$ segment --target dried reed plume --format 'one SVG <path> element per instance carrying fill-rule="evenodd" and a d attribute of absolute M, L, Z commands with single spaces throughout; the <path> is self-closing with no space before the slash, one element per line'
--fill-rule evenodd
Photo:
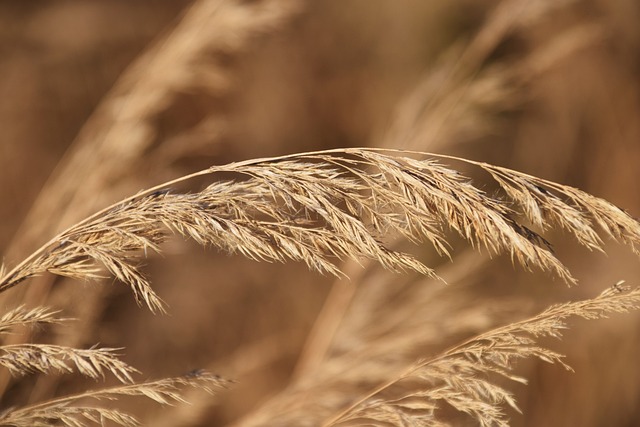
<path fill-rule="evenodd" d="M 339 149 L 248 161 L 213 167 L 150 189 L 103 210 L 59 234 L 0 279 L 0 293 L 28 278 L 46 272 L 87 280 L 100 277 L 105 269 L 120 281 L 130 286 L 138 302 L 155 311 L 163 311 L 163 304 L 138 266 L 140 258 L 149 251 L 159 251 L 159 246 L 167 237 L 166 229 L 192 238 L 201 245 L 209 245 L 256 260 L 279 261 L 291 260 L 304 262 L 313 270 L 340 275 L 335 259 L 373 259 L 392 271 L 411 270 L 435 277 L 434 271 L 413 256 L 396 251 L 383 243 L 382 237 L 397 233 L 415 242 L 428 240 L 440 254 L 449 255 L 445 231 L 451 228 L 476 247 L 484 247 L 491 253 L 507 253 L 527 269 L 534 267 L 554 273 L 570 283 L 575 280 L 552 252 L 550 244 L 539 234 L 516 221 L 519 214 L 540 230 L 558 225 L 576 236 L 579 242 L 590 249 L 602 249 L 594 223 L 613 238 L 629 245 L 637 252 L 636 246 L 640 240 L 640 224 L 624 211 L 608 202 L 571 187 L 550 182 L 508 169 L 458 158 L 449 158 L 475 165 L 490 173 L 504 192 L 503 198 L 490 197 L 458 172 L 442 165 L 431 157 L 419 160 L 406 156 L 411 153 L 368 149 Z M 245 179 L 215 182 L 198 193 L 176 194 L 170 188 L 189 178 L 223 173 L 237 173 Z"/>
<path fill-rule="evenodd" d="M 151 188 L 105 209 L 63 231 L 11 270 L 0 277 L 0 293 L 45 272 L 85 280 L 98 279 L 108 273 L 131 288 L 138 303 L 157 313 L 165 310 L 164 304 L 152 288 L 139 263 L 151 252 L 159 252 L 170 232 L 194 239 L 197 243 L 258 260 L 285 262 L 291 260 L 305 263 L 310 269 L 342 277 L 337 261 L 345 259 L 372 260 L 392 271 L 412 271 L 438 279 L 436 272 L 417 257 L 394 249 L 390 243 L 392 236 L 402 236 L 415 243 L 428 242 L 440 255 L 449 256 L 448 231 L 453 231 L 479 249 L 495 254 L 505 253 L 526 269 L 539 268 L 573 284 L 574 278 L 552 252 L 550 243 L 540 235 L 550 227 L 559 227 L 576 236 L 578 242 L 591 250 L 603 250 L 599 231 L 636 249 L 640 239 L 640 224 L 627 213 L 608 202 L 573 188 L 500 167 L 450 156 L 391 150 L 356 148 L 321 151 L 245 161 L 210 168 Z M 415 418 L 433 417 L 439 400 L 470 414 L 484 425 L 507 425 L 500 404 L 516 405 L 508 391 L 486 380 L 477 378 L 477 374 L 495 373 L 517 380 L 509 371 L 513 358 L 532 357 L 562 363 L 559 354 L 537 346 L 532 336 L 558 335 L 566 316 L 597 318 L 606 313 L 625 311 L 637 307 L 640 291 L 623 292 L 619 286 L 591 300 L 552 307 L 535 318 L 503 327 L 461 344 L 432 360 L 420 362 L 351 405 L 325 425 L 366 422 L 375 425 L 401 425 Z M 109 420 L 127 426 L 135 423 L 131 416 L 119 411 L 84 406 L 78 402 L 83 398 L 108 399 L 129 395 L 142 395 L 164 404 L 181 400 L 174 387 L 186 385 L 204 388 L 225 385 L 226 381 L 202 372 L 176 378 L 94 391 L 5 412 L 0 419 L 6 425 L 44 425 L 53 419 L 70 426 L 83 425 L 81 420 L 99 423 Z M 1 346 L 0 363 L 15 374 L 76 371 L 95 380 L 109 373 L 122 383 L 132 383 L 135 369 L 118 360 L 117 349 L 79 349 L 43 344 L 23 344 Z M 17 308 L 0 319 L 0 333 L 18 324 L 57 323 L 56 313 L 49 310 Z M 461 173 L 440 163 L 444 160 L 467 163 L 487 173 L 499 186 L 501 193 L 490 197 Z M 224 176 L 197 193 L 180 193 L 175 189 L 187 179 Z M 418 387 L 392 398 L 377 399 L 379 393 L 409 379 Z"/>
<path fill-rule="evenodd" d="M 24 375 L 38 372 L 46 374 L 53 373 L 71 373 L 75 370 L 84 376 L 94 379 L 104 378 L 106 371 L 123 383 L 132 383 L 133 379 L 130 375 L 138 371 L 119 360 L 117 352 L 122 349 L 98 348 L 80 349 L 48 344 L 5 344 L 0 347 L 0 365 L 8 369 L 12 375 Z M 35 327 L 46 324 L 58 324 L 68 320 L 58 317 L 57 312 L 44 307 L 38 307 L 30 310 L 22 305 L 4 314 L 0 320 L 0 335 L 5 335 L 12 332 L 16 327 Z"/>
<path fill-rule="evenodd" d="M 135 383 L 132 374 L 139 372 L 119 359 L 119 349 L 102 348 L 78 349 L 70 347 L 40 344 L 4 344 L 0 346 L 0 366 L 6 367 L 13 376 L 25 375 L 39 372 L 44 374 L 77 372 L 86 377 L 96 380 L 105 378 L 106 374 L 111 374 L 120 382 L 126 385 L 69 396 L 19 408 L 9 408 L 0 413 L 0 424 L 10 426 L 49 426 L 54 420 L 58 425 L 71 426 L 82 426 L 89 422 L 104 425 L 106 419 L 123 426 L 134 426 L 139 424 L 136 418 L 122 411 L 90 406 L 85 406 L 81 403 L 88 398 L 96 400 L 113 400 L 123 396 L 143 396 L 162 404 L 170 404 L 184 401 L 179 394 L 179 387 L 190 386 L 211 393 L 214 388 L 225 386 L 228 382 L 218 377 L 202 371 L 195 371 L 184 376 L 143 383 Z M 56 316 L 58 312 L 41 307 L 28 310 L 22 305 L 4 314 L 0 320 L 0 334 L 10 333 L 14 328 L 28 326 L 34 327 L 45 324 L 57 324 L 68 320 Z"/>
<path fill-rule="evenodd" d="M 196 387 L 209 393 L 214 393 L 215 389 L 227 387 L 228 382 L 214 375 L 197 371 L 178 377 L 114 387 L 100 390 L 94 390 L 76 395 L 67 396 L 42 403 L 4 411 L 0 416 L 0 422 L 4 425 L 19 427 L 42 427 L 52 425 L 52 421 L 56 421 L 58 425 L 73 427 L 82 427 L 88 422 L 103 425 L 108 421 L 122 426 L 129 427 L 141 425 L 136 418 L 119 410 L 107 409 L 97 406 L 86 406 L 82 402 L 89 399 L 97 401 L 104 400 L 113 400 L 127 396 L 144 397 L 163 405 L 170 405 L 178 403 L 186 403 L 180 394 L 180 387 Z"/>
<path fill-rule="evenodd" d="M 16 376 L 37 373 L 49 374 L 54 373 L 78 373 L 93 380 L 104 379 L 108 373 L 125 385 L 68 396 L 18 408 L 5 409 L 0 415 L 0 424 L 10 426 L 50 426 L 54 420 L 57 424 L 71 427 L 84 425 L 88 422 L 104 425 L 106 419 L 123 426 L 134 426 L 139 424 L 135 417 L 121 411 L 84 405 L 83 401 L 89 398 L 96 400 L 112 400 L 125 396 L 142 396 L 164 405 L 184 402 L 179 393 L 180 388 L 185 386 L 194 387 L 212 394 L 215 388 L 225 387 L 229 382 L 204 371 L 197 371 L 178 377 L 149 382 L 136 383 L 131 375 L 139 371 L 120 360 L 119 349 L 102 348 L 78 349 L 70 347 L 37 343 L 39 344 L 4 344 L 0 346 L 0 366 L 7 368 L 12 375 Z M 56 316 L 57 312 L 41 307 L 30 310 L 20 306 L 4 315 L 0 320 L 0 334 L 6 334 L 16 327 L 35 326 L 46 324 L 57 324 L 67 320 Z"/>
<path fill-rule="evenodd" d="M 631 289 L 620 282 L 594 298 L 552 306 L 534 317 L 492 330 L 472 338 L 432 358 L 419 361 L 392 379 L 376 388 L 324 423 L 322 427 L 356 425 L 386 426 L 415 425 L 449 425 L 438 420 L 437 409 L 445 404 L 472 417 L 483 426 L 509 426 L 503 407 L 507 405 L 520 412 L 511 392 L 495 383 L 495 377 L 499 376 L 526 384 L 527 380 L 513 374 L 515 360 L 525 358 L 537 358 L 549 363 L 558 363 L 568 370 L 573 370 L 563 360 L 563 355 L 541 346 L 536 342 L 539 338 L 548 336 L 560 338 L 563 329 L 567 329 L 566 319 L 573 316 L 591 320 L 605 317 L 612 313 L 625 313 L 640 307 L 640 288 Z"/>
<path fill-rule="evenodd" d="M 40 307 L 32 309 L 27 309 L 23 304 L 5 313 L 0 319 L 0 334 L 5 334 L 10 333 L 12 329 L 18 326 L 36 326 L 46 324 L 54 324 L 66 320 L 57 317 L 58 312 L 46 308 Z"/>

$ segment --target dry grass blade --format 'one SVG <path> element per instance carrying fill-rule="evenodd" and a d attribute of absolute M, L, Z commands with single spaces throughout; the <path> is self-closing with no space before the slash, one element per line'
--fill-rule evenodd
<path fill-rule="evenodd" d="M 138 421 L 132 416 L 121 411 L 83 405 L 82 402 L 88 399 L 99 400 L 115 400 L 125 396 L 138 396 L 147 398 L 163 405 L 172 405 L 178 403 L 186 403 L 180 394 L 180 390 L 185 387 L 196 387 L 207 391 L 212 394 L 217 389 L 227 387 L 230 382 L 215 375 L 200 371 L 195 371 L 183 376 L 92 391 L 76 395 L 51 400 L 40 404 L 32 405 L 16 409 L 9 409 L 0 415 L 0 424 L 18 427 L 59 425 L 73 427 L 85 426 L 87 422 L 103 425 L 107 420 L 126 427 L 139 425 Z"/>
<path fill-rule="evenodd" d="M 340 275 L 335 259 L 372 259 L 392 271 L 411 270 L 435 277 L 434 272 L 414 257 L 391 249 L 384 244 L 383 237 L 393 233 L 402 235 L 415 242 L 427 240 L 442 254 L 448 254 L 444 233 L 450 227 L 477 247 L 485 247 L 492 253 L 510 253 L 511 257 L 527 268 L 535 267 L 552 272 L 569 282 L 575 280 L 552 253 L 547 240 L 515 221 L 511 205 L 521 206 L 524 213 L 533 223 L 543 229 L 557 222 L 590 248 L 599 248 L 600 241 L 587 218 L 592 218 L 614 237 L 633 246 L 640 240 L 640 224 L 626 213 L 607 202 L 566 186 L 526 176 L 515 171 L 457 158 L 489 171 L 503 188 L 509 200 L 504 201 L 488 196 L 458 172 L 444 167 L 432 159 L 421 160 L 399 155 L 410 153 L 369 149 L 338 149 L 249 161 L 214 167 L 153 188 L 106 209 L 64 231 L 3 277 L 0 283 L 0 293 L 31 276 L 47 272 L 84 279 L 99 278 L 104 269 L 131 287 L 138 302 L 155 311 L 163 311 L 163 305 L 138 266 L 141 257 L 149 251 L 158 251 L 168 229 L 208 245 L 257 260 L 278 261 L 294 260 L 304 262 L 314 270 Z M 196 176 L 222 173 L 237 173 L 242 179 L 215 183 L 195 194 L 177 194 L 170 191 L 172 185 Z M 548 188 L 569 198 L 572 205 L 563 202 L 544 188 Z"/>
<path fill-rule="evenodd" d="M 540 178 L 510 169 L 481 162 L 441 155 L 437 157 L 459 160 L 480 167 L 491 175 L 504 191 L 512 203 L 518 206 L 529 221 L 535 226 L 543 230 L 552 226 L 557 225 L 574 235 L 581 244 L 591 249 L 602 251 L 602 240 L 592 225 L 597 224 L 605 233 L 614 239 L 630 246 L 634 253 L 639 254 L 638 245 L 640 245 L 640 222 L 622 209 L 607 201 L 573 187 Z"/>
<path fill-rule="evenodd" d="M 515 400 L 510 392 L 486 378 L 495 374 L 526 384 L 526 380 L 512 374 L 514 360 L 522 358 L 537 358 L 550 363 L 558 363 L 566 368 L 571 369 L 563 360 L 563 355 L 538 345 L 535 339 L 546 336 L 560 337 L 562 330 L 567 328 L 566 319 L 573 316 L 591 320 L 605 317 L 612 313 L 621 313 L 640 308 L 640 288 L 630 289 L 620 282 L 593 299 L 556 305 L 531 318 L 489 331 L 465 342 L 432 359 L 420 361 L 386 383 L 377 388 L 323 425 L 326 426 L 363 424 L 376 426 L 401 425 L 419 422 L 429 426 L 440 403 L 444 403 L 475 418 L 483 426 L 508 426 L 503 407 L 507 404 L 518 411 Z"/>
<path fill-rule="evenodd" d="M 524 212 L 531 221 L 542 228 L 549 223 L 554 223 L 558 224 L 575 235 L 580 243 L 590 248 L 601 250 L 601 240 L 591 225 L 595 222 L 610 236 L 630 246 L 636 254 L 640 254 L 637 247 L 640 243 L 640 230 L 637 219 L 631 217 L 623 210 L 605 200 L 591 195 L 575 188 L 558 184 L 522 173 L 504 168 L 483 164 L 482 167 L 486 170 L 509 192 L 511 197 L 522 206 Z M 554 193 L 564 197 L 568 203 L 563 200 Z"/>
<path fill-rule="evenodd" d="M 138 372 L 136 369 L 119 360 L 117 351 L 122 349 L 101 348 L 79 349 L 55 345 L 37 344 L 19 344 L 17 345 L 3 345 L 0 349 L 0 365 L 8 369 L 14 375 L 21 375 L 38 372 L 47 374 L 52 372 L 65 373 L 71 373 L 75 370 L 84 375 L 93 379 L 104 378 L 107 372 L 115 376 L 122 383 L 133 383 L 132 373 Z"/>
<path fill-rule="evenodd" d="M 0 347 L 0 365 L 8 369 L 13 376 L 29 374 L 38 372 L 48 374 L 53 372 L 60 373 L 72 373 L 75 369 L 81 374 L 96 380 L 104 377 L 108 371 L 124 384 L 133 382 L 131 374 L 139 371 L 118 359 L 120 349 L 101 348 L 79 349 L 63 346 L 43 344 L 5 344 Z M 35 326 L 43 324 L 54 324 L 69 320 L 57 317 L 58 312 L 45 307 L 38 307 L 28 310 L 22 305 L 5 314 L 0 321 L 0 334 L 7 334 L 14 328 L 20 326 Z"/>
<path fill-rule="evenodd" d="M 7 334 L 14 328 L 20 326 L 36 326 L 44 324 L 56 324 L 69 320 L 57 317 L 58 311 L 54 311 L 47 307 L 36 307 L 32 309 L 27 309 L 23 304 L 5 313 L 0 320 L 0 334 Z"/>
<path fill-rule="evenodd" d="M 59 425 L 69 427 L 85 427 L 88 422 L 103 426 L 109 421 L 121 426 L 130 427 L 140 426 L 140 424 L 136 418 L 121 411 L 94 407 L 62 407 L 50 410 L 36 411 L 26 416 L 20 416 L 24 414 L 18 414 L 10 419 L 11 424 L 4 424 L 13 427 L 50 427 L 53 420 Z M 11 412 L 7 412 L 9 416 L 16 415 Z"/>

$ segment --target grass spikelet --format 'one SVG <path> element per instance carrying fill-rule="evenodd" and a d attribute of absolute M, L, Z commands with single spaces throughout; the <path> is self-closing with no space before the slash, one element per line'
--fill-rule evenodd
<path fill-rule="evenodd" d="M 69 320 L 57 317 L 60 311 L 54 311 L 47 307 L 36 307 L 32 309 L 28 309 L 23 305 L 21 305 L 5 313 L 0 319 L 0 334 L 9 334 L 13 328 L 20 326 L 28 326 L 33 327 L 45 324 L 56 324 Z"/>
<path fill-rule="evenodd" d="M 553 253 L 546 239 L 517 221 L 523 218 L 542 232 L 557 226 L 575 235 L 580 243 L 591 249 L 602 250 L 602 241 L 592 224 L 599 224 L 604 233 L 635 248 L 640 240 L 640 224 L 618 207 L 579 190 L 496 166 L 450 156 L 394 150 L 353 148 L 328 150 L 252 160 L 212 167 L 151 188 L 106 208 L 62 232 L 0 278 L 0 293 L 32 277 L 46 272 L 86 280 L 112 276 L 130 287 L 137 302 L 155 312 L 164 312 L 164 304 L 152 288 L 141 265 L 150 252 L 157 252 L 171 233 L 193 239 L 196 243 L 261 261 L 275 262 L 298 261 L 321 273 L 343 276 L 338 262 L 345 259 L 370 260 L 393 272 L 408 271 L 439 279 L 434 270 L 412 255 L 396 250 L 391 243 L 400 236 L 416 244 L 429 243 L 440 255 L 449 256 L 448 232 L 457 233 L 478 250 L 485 249 L 490 255 L 507 254 L 522 267 L 550 272 L 572 284 L 573 277 Z M 418 420 L 433 420 L 441 401 L 489 426 L 505 425 L 504 404 L 518 409 L 511 393 L 484 376 L 494 373 L 516 381 L 524 381 L 511 373 L 513 359 L 531 357 L 566 366 L 560 354 L 536 345 L 537 336 L 558 336 L 567 317 L 600 318 L 603 314 L 637 308 L 640 292 L 617 287 L 592 300 L 555 306 L 533 318 L 485 333 L 430 360 L 422 361 L 377 388 L 325 425 L 368 422 L 374 425 L 402 425 Z M 135 369 L 117 359 L 117 349 L 85 349 L 43 344 L 13 344 L 0 347 L 0 364 L 15 375 L 29 373 L 76 372 L 97 380 L 109 373 L 124 383 L 132 383 Z M 34 426 L 48 418 L 70 426 L 111 421 L 121 425 L 136 425 L 133 418 L 118 411 L 71 405 L 82 397 L 101 399 L 142 395 L 163 405 L 181 401 L 176 386 L 221 386 L 221 380 L 198 373 L 190 376 L 87 393 L 79 397 L 64 398 L 31 408 Z M 490 197 L 463 174 L 441 163 L 442 159 L 465 162 L 489 173 L 502 189 L 502 196 Z M 55 312 L 21 307 L 0 318 L 0 334 L 17 324 L 55 323 Z M 197 192 L 180 194 L 173 189 L 188 179 L 205 176 L 214 182 Z M 7 413 L 9 417 L 26 417 L 22 409 Z M 234 177 L 216 181 L 219 175 Z"/>
<path fill-rule="evenodd" d="M 348 258 L 373 260 L 393 271 L 410 270 L 435 277 L 433 270 L 411 255 L 395 251 L 382 242 L 386 235 L 399 234 L 415 242 L 428 241 L 442 254 L 449 254 L 444 233 L 449 227 L 477 247 L 484 246 L 491 253 L 508 253 L 524 267 L 551 271 L 568 282 L 574 282 L 573 277 L 553 254 L 546 240 L 514 219 L 516 213 L 508 204 L 516 205 L 531 222 L 543 229 L 557 224 L 576 236 L 586 247 L 600 249 L 600 239 L 589 223 L 589 218 L 601 225 L 607 234 L 634 247 L 640 240 L 640 226 L 636 220 L 609 203 L 572 188 L 494 166 L 456 158 L 478 166 L 489 172 L 503 188 L 509 199 L 504 201 L 489 197 L 458 172 L 442 166 L 432 159 L 418 160 L 400 155 L 409 153 L 364 149 L 347 149 L 306 153 L 218 166 L 166 183 L 107 208 L 63 232 L 2 278 L 0 292 L 32 276 L 46 272 L 84 279 L 99 278 L 104 269 L 131 288 L 137 301 L 155 311 L 163 311 L 163 304 L 139 268 L 140 259 L 150 251 L 159 252 L 159 245 L 166 239 L 167 229 L 192 238 L 200 244 L 209 245 L 256 260 L 277 261 L 303 261 L 313 270 L 341 275 L 335 261 Z M 202 191 L 191 194 L 171 193 L 171 185 L 196 176 L 220 173 L 237 173 L 243 179 L 213 183 Z M 557 192 L 570 200 L 568 205 L 550 191 Z"/>
<path fill-rule="evenodd" d="M 136 418 L 121 411 L 86 405 L 85 400 L 115 400 L 125 396 L 136 397 L 144 397 L 163 405 L 172 405 L 185 402 L 180 393 L 181 389 L 185 387 L 196 387 L 212 394 L 218 389 L 226 387 L 230 382 L 205 371 L 196 371 L 178 377 L 90 391 L 82 394 L 67 396 L 38 404 L 27 406 L 17 409 L 9 409 L 0 415 L 0 423 L 16 427 L 31 426 L 35 427 L 52 425 L 55 421 L 56 425 L 72 427 L 86 426 L 88 422 L 99 425 L 104 425 L 107 420 L 119 425 L 129 427 L 141 425 Z"/>
<path fill-rule="evenodd" d="M 415 423 L 422 425 L 438 425 L 436 410 L 444 403 L 472 417 L 482 426 L 508 426 L 504 411 L 505 404 L 519 411 L 512 393 L 493 382 L 490 376 L 497 375 L 526 384 L 525 379 L 512 374 L 515 360 L 523 358 L 537 358 L 549 363 L 557 363 L 570 370 L 570 366 L 563 361 L 563 355 L 538 345 L 537 339 L 545 336 L 560 337 L 563 330 L 567 328 L 566 319 L 570 317 L 579 317 L 590 320 L 606 317 L 612 313 L 623 313 L 640 308 L 640 288 L 631 289 L 620 282 L 592 299 L 555 305 L 531 318 L 495 329 L 477 336 L 444 352 L 437 357 L 420 361 L 389 381 L 380 386 L 325 423 L 325 427 L 347 425 L 405 425 Z"/>
<path fill-rule="evenodd" d="M 118 359 L 120 349 L 102 348 L 80 349 L 54 345 L 38 344 L 18 344 L 16 345 L 3 345 L 0 349 L 0 365 L 8 369 L 14 375 L 21 375 L 38 372 L 47 374 L 52 372 L 63 373 L 71 373 L 77 370 L 80 374 L 96 380 L 104 378 L 106 372 L 115 376 L 120 382 L 127 383 L 133 382 L 131 374 L 139 371 Z"/>
<path fill-rule="evenodd" d="M 597 224 L 606 234 L 615 240 L 628 245 L 637 255 L 640 242 L 640 222 L 622 209 L 605 200 L 573 187 L 557 183 L 503 167 L 462 159 L 458 159 L 480 167 L 489 173 L 507 194 L 512 202 L 520 207 L 524 215 L 535 225 L 542 229 L 557 225 L 576 237 L 579 243 L 591 249 L 602 251 L 602 240 L 592 225 Z"/>

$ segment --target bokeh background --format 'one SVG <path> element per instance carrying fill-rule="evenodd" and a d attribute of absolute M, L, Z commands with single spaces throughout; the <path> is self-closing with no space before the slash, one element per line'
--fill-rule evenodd
<path fill-rule="evenodd" d="M 437 152 L 491 162 L 581 188 L 640 216 L 640 9 L 636 0 L 487 1 L 453 0 L 351 0 L 339 2 L 279 0 L 69 1 L 0 1 L 0 248 L 5 264 L 12 266 L 67 225 L 133 192 L 211 165 L 249 158 L 336 147 L 375 146 Z M 625 248 L 609 244 L 607 256 L 587 252 L 561 231 L 547 236 L 581 283 L 573 289 L 543 274 L 522 273 L 501 258 L 490 260 L 457 243 L 453 262 L 433 258 L 450 286 L 390 275 L 372 266 L 362 269 L 345 265 L 352 278 L 348 284 L 307 272 L 303 266 L 259 264 L 177 239 L 168 243 L 162 256 L 149 259 L 146 267 L 157 291 L 171 308 L 168 316 L 155 316 L 136 306 L 126 287 L 115 283 L 87 284 L 43 276 L 5 294 L 2 308 L 20 303 L 51 304 L 79 321 L 43 339 L 72 345 L 126 347 L 124 359 L 144 372 L 143 378 L 177 375 L 202 366 L 238 382 L 231 390 L 213 399 L 194 394 L 191 408 L 162 409 L 136 401 L 118 403 L 145 419 L 145 425 L 252 425 L 274 413 L 273 404 L 297 382 L 322 381 L 322 365 L 343 354 L 389 343 L 408 359 L 427 356 L 487 328 L 527 317 L 552 303 L 593 296 L 622 278 L 638 285 L 640 262 Z M 631 426 L 640 424 L 640 317 L 627 315 L 596 322 L 575 322 L 562 341 L 544 341 L 566 355 L 576 374 L 543 363 L 523 362 L 518 371 L 530 379 L 529 386 L 511 385 L 525 414 L 512 414 L 513 426 Z M 2 371 L 2 405 L 32 402 L 94 386 L 73 377 L 34 377 L 11 379 Z M 314 426 L 314 408 L 308 407 L 307 421 Z"/>

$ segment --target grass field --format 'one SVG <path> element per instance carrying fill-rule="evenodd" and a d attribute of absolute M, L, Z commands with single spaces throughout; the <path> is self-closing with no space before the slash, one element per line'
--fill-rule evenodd
<path fill-rule="evenodd" d="M 630 426 L 639 424 L 640 383 L 637 304 L 639 223 L 640 97 L 640 6 L 632 0 L 375 1 L 317 2 L 290 0 L 109 1 L 8 1 L 0 4 L 0 242 L 4 270 L 0 279 L 0 425 L 134 425 L 133 416 L 144 426 L 297 426 L 398 425 Z"/>

